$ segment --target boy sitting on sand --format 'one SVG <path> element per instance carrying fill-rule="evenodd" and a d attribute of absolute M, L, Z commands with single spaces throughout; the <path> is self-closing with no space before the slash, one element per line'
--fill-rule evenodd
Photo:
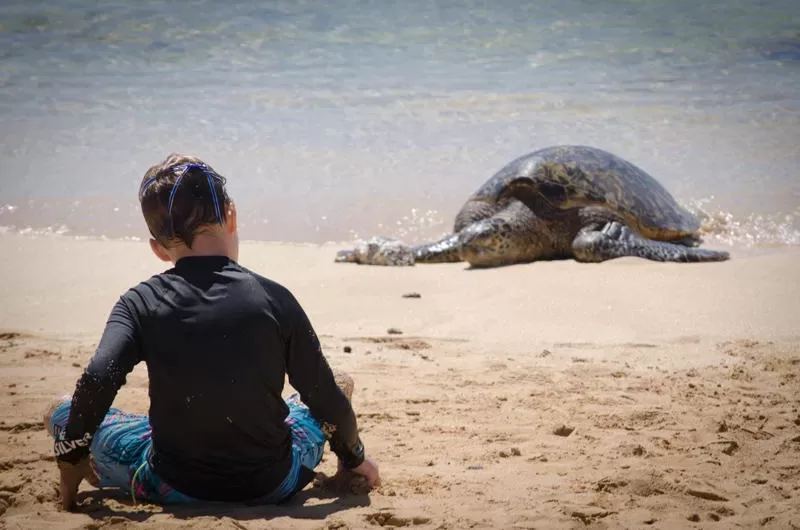
<path fill-rule="evenodd" d="M 149 245 L 158 258 L 175 265 L 124 293 L 112 310 L 96 352 L 77 384 L 73 396 L 59 399 L 47 411 L 44 422 L 54 439 L 63 508 L 74 510 L 78 488 L 83 478 L 95 486 L 120 488 L 136 499 L 165 504 L 194 502 L 200 500 L 275 503 L 288 499 L 312 480 L 327 439 L 338 458 L 340 472 L 347 469 L 365 477 L 370 486 L 380 485 L 378 466 L 365 455 L 350 401 L 353 381 L 343 373 L 336 382 L 305 312 L 287 289 L 238 265 L 237 212 L 225 189 L 225 179 L 197 158 L 174 154 L 145 173 L 138 196 L 152 238 Z M 148 364 L 150 416 L 130 414 L 110 408 L 116 394 L 137 362 Z M 300 395 L 281 399 L 285 375 Z"/>

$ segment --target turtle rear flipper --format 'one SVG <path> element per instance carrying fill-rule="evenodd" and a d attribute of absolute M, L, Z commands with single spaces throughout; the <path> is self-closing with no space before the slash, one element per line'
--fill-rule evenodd
<path fill-rule="evenodd" d="M 621 257 L 638 257 L 655 261 L 668 262 L 694 262 L 723 261 L 729 259 L 729 252 L 693 248 L 680 244 L 657 241 L 644 238 L 620 222 L 612 221 L 601 225 L 590 225 L 581 230 L 573 241 L 572 248 L 575 259 L 584 262 L 600 262 Z"/>

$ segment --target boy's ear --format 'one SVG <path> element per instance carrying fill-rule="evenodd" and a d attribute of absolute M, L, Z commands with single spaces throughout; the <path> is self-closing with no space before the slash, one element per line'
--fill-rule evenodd
<path fill-rule="evenodd" d="M 149 241 L 151 249 L 156 256 L 163 261 L 167 262 L 171 261 L 171 258 L 164 246 L 152 237 Z"/>
<path fill-rule="evenodd" d="M 228 233 L 231 234 L 237 231 L 237 212 L 234 204 L 231 202 L 225 207 L 227 208 L 225 225 Z"/>

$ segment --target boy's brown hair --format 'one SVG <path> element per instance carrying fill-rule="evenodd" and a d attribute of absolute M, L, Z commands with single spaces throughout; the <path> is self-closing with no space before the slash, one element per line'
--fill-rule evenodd
<path fill-rule="evenodd" d="M 165 246 L 170 247 L 179 241 L 191 248 L 194 237 L 209 225 L 222 224 L 226 221 L 227 207 L 232 203 L 225 188 L 226 179 L 197 157 L 173 153 L 162 162 L 149 168 L 141 182 L 139 196 L 142 212 L 152 237 Z"/>

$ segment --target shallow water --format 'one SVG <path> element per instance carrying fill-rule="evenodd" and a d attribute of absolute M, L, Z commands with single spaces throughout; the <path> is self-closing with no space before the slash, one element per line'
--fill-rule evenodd
<path fill-rule="evenodd" d="M 240 212 L 242 236 L 248 239 L 318 242 L 381 234 L 417 241 L 446 233 L 463 200 L 501 166 L 528 151 L 559 143 L 591 144 L 625 157 L 652 174 L 682 202 L 702 213 L 714 238 L 736 244 L 800 244 L 800 2 L 789 0 L 693 2 L 688 0 L 636 1 L 449 1 L 396 3 L 346 0 L 327 2 L 103 2 L 5 2 L 0 16 L 0 222 L 7 230 L 130 237 L 146 236 L 135 197 L 143 171 L 173 151 L 197 154 L 226 176 Z"/>

